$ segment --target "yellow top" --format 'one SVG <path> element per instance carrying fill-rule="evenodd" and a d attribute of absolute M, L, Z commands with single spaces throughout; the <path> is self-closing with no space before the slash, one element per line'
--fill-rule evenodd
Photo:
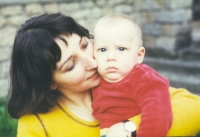
<path fill-rule="evenodd" d="M 39 118 L 39 119 L 33 114 L 26 115 L 22 116 L 19 120 L 18 125 L 17 137 L 68 137 L 99 137 L 100 135 L 99 130 L 99 123 L 98 121 L 90 122 L 83 120 L 76 116 L 71 112 L 60 102 L 59 101 L 59 105 L 54 107 L 50 112 L 43 114 L 38 114 Z M 40 121 L 42 122 L 46 130 L 48 135 L 45 134 L 45 131 Z"/>
<path fill-rule="evenodd" d="M 186 89 L 181 89 L 169 88 L 170 93 L 172 106 L 173 117 L 173 121 L 171 129 L 169 131 L 167 136 L 194 136 L 200 133 L 200 97 L 190 93 Z M 40 114 L 38 115 L 46 129 L 47 133 L 50 137 L 100 137 L 100 130 L 98 121 L 90 122 L 81 119 L 76 116 L 67 109 L 63 104 L 59 102 L 61 108 L 56 106 L 49 112 L 45 114 Z M 27 115 L 23 116 L 19 119 L 18 126 L 18 132 L 17 137 L 46 137 L 45 132 L 40 122 L 36 116 L 32 114 Z M 138 127 L 141 119 L 141 115 L 128 119 L 136 123 L 138 129 Z"/>

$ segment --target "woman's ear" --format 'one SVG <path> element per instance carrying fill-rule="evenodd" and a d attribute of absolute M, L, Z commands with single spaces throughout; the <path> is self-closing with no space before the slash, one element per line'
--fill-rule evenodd
<path fill-rule="evenodd" d="M 144 47 L 140 47 L 138 51 L 138 52 L 137 56 L 138 55 L 137 63 L 140 64 L 143 62 L 145 53 L 145 48 Z"/>
<path fill-rule="evenodd" d="M 54 83 L 52 83 L 50 87 L 50 90 L 54 90 L 57 89 L 57 85 Z"/>

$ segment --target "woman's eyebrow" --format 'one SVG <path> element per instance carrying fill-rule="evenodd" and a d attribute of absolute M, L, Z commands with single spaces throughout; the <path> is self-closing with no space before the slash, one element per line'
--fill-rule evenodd
<path fill-rule="evenodd" d="M 80 43 L 81 45 L 82 39 L 82 37 L 80 37 L 79 45 Z"/>
<path fill-rule="evenodd" d="M 59 36 L 57 36 L 58 38 L 59 39 L 65 43 L 67 47 L 68 43 L 63 37 Z"/>
<path fill-rule="evenodd" d="M 68 61 L 69 61 L 72 56 L 72 54 L 67 60 L 63 62 L 61 66 L 59 68 L 60 72 L 62 68 Z M 64 42 L 64 44 L 65 42 L 67 46 L 68 45 L 67 41 L 63 38 L 59 36 L 57 37 Z M 82 37 L 80 37 L 79 45 L 80 43 L 81 45 L 82 39 Z"/>

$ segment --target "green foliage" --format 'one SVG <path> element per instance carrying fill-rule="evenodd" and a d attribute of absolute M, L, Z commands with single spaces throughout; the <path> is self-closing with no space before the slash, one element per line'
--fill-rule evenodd
<path fill-rule="evenodd" d="M 7 100 L 6 98 L 0 98 L 0 137 L 14 137 L 16 136 L 17 128 L 17 120 L 10 117 L 8 114 L 6 110 Z"/>
<path fill-rule="evenodd" d="M 200 137 L 200 133 L 199 132 L 196 136 L 196 137 Z"/>

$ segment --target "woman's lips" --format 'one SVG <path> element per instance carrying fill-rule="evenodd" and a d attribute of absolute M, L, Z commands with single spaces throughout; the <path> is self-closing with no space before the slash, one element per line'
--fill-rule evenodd
<path fill-rule="evenodd" d="M 88 78 L 89 79 L 96 79 L 99 75 L 97 71 L 93 74 L 93 75 Z"/>

